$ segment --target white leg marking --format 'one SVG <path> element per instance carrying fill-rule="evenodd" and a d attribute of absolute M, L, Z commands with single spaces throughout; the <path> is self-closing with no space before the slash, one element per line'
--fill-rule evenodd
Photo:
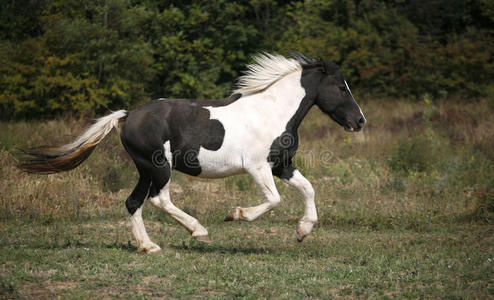
<path fill-rule="evenodd" d="M 209 242 L 208 231 L 199 223 L 197 219 L 187 214 L 178 208 L 171 202 L 169 190 L 169 181 L 161 190 L 157 196 L 151 198 L 152 204 L 159 208 L 163 209 L 165 211 L 178 222 L 186 228 L 192 235 L 197 240 L 205 242 Z"/>
<path fill-rule="evenodd" d="M 280 204 L 280 196 L 277 190 L 272 174 L 271 169 L 268 163 L 256 168 L 247 170 L 254 179 L 257 184 L 268 200 L 264 203 L 257 206 L 249 207 L 245 208 L 237 207 L 230 211 L 230 212 L 225 219 L 225 221 L 241 220 L 246 221 L 252 221 L 268 211 Z"/>
<path fill-rule="evenodd" d="M 309 181 L 297 170 L 295 170 L 293 176 L 288 180 L 285 181 L 299 190 L 303 196 L 305 201 L 305 210 L 304 215 L 297 225 L 297 239 L 300 243 L 312 230 L 313 226 L 318 220 L 316 208 L 314 199 L 315 195 L 314 189 Z"/>
<path fill-rule="evenodd" d="M 161 248 L 156 244 L 151 241 L 145 229 L 142 217 L 142 207 L 144 204 L 139 208 L 137 209 L 131 217 L 132 232 L 137 241 L 138 245 L 138 252 L 153 253 L 160 252 Z"/>

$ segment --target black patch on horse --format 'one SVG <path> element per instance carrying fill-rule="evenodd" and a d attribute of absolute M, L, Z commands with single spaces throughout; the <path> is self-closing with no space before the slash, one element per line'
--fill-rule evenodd
<path fill-rule="evenodd" d="M 172 100 L 160 99 L 149 102 L 128 113 L 127 119 L 121 131 L 121 139 L 124 146 L 132 158 L 139 172 L 140 178 L 138 183 L 126 202 L 127 210 L 132 214 L 141 206 L 147 195 L 155 197 L 168 181 L 170 177 L 172 168 L 193 176 L 199 175 L 202 170 L 197 158 L 200 147 L 213 151 L 219 150 L 223 142 L 226 130 L 218 120 L 210 119 L 210 111 L 204 107 L 211 106 L 215 107 L 228 105 L 239 99 L 242 95 L 234 94 L 228 98 L 217 100 L 200 100 L 186 99 Z M 169 163 L 165 156 L 164 145 L 169 140 L 173 159 Z"/>
<path fill-rule="evenodd" d="M 305 91 L 306 95 L 302 100 L 299 107 L 296 112 L 291 118 L 287 124 L 284 132 L 274 140 L 270 148 L 270 152 L 267 159 L 272 165 L 272 174 L 282 179 L 290 180 L 296 168 L 292 161 L 298 148 L 298 127 L 310 109 L 315 104 L 316 92 L 317 94 L 316 88 L 320 81 L 321 73 L 312 66 L 303 66 L 301 78 L 301 84 Z"/>
<path fill-rule="evenodd" d="M 198 100 L 192 99 L 164 100 L 154 100 L 130 112 L 121 133 L 122 141 L 126 147 L 139 149 L 137 155 L 152 162 L 154 156 L 155 169 L 163 166 L 165 158 L 163 145 L 169 140 L 173 157 L 171 164 L 173 168 L 190 175 L 197 176 L 202 172 L 197 157 L 200 147 L 213 151 L 217 150 L 221 147 L 225 134 L 225 129 L 219 120 L 210 119 L 210 111 L 204 107 L 211 106 L 215 107 L 228 105 L 240 98 L 241 94 L 234 94 L 228 98 L 217 100 Z M 159 180 L 154 183 L 160 190 L 166 182 Z"/>

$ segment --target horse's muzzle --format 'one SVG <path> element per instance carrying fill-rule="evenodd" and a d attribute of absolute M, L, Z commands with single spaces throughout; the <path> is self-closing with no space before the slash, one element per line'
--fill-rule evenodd
<path fill-rule="evenodd" d="M 351 132 L 357 132 L 361 130 L 364 126 L 366 121 L 365 117 L 362 116 L 357 122 L 352 122 L 354 121 L 347 120 L 347 124 L 343 126 L 346 131 Z"/>

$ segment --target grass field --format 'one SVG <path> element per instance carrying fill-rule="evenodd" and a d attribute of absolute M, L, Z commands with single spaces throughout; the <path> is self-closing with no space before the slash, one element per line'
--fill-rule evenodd
<path fill-rule="evenodd" d="M 185 298 L 198 297 L 221 298 L 440 298 L 494 298 L 494 103 L 491 98 L 463 104 L 445 101 L 441 102 L 373 101 L 361 104 L 369 123 L 364 131 L 356 134 L 347 133 L 314 108 L 300 127 L 301 145 L 295 162 L 314 186 L 320 222 L 302 244 L 295 240 L 295 226 L 303 211 L 302 199 L 295 190 L 277 180 L 282 202 L 277 209 L 253 223 L 223 223 L 223 218 L 232 206 L 253 206 L 264 200 L 249 176 L 236 176 L 219 180 L 199 180 L 177 173 L 173 173 L 171 191 L 173 203 L 198 219 L 209 230 L 212 244 L 205 245 L 193 240 L 183 228 L 162 212 L 147 206 L 144 212 L 144 220 L 151 238 L 164 249 L 158 256 L 137 254 L 124 201 L 137 181 L 134 167 L 114 134 L 102 143 L 85 164 L 70 172 L 46 176 L 21 174 L 15 167 L 15 147 L 68 142 L 89 123 L 82 118 L 67 117 L 53 121 L 0 123 L 0 298 Z"/>

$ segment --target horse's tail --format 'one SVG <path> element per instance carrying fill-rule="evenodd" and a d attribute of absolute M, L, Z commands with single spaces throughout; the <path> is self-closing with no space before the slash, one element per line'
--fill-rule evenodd
<path fill-rule="evenodd" d="M 100 118 L 73 142 L 69 144 L 61 146 L 47 146 L 26 150 L 22 150 L 26 155 L 19 159 L 18 168 L 25 172 L 31 173 L 48 174 L 71 170 L 75 168 L 88 158 L 95 148 L 114 127 L 118 129 L 120 119 L 124 121 L 127 116 L 127 111 L 123 110 L 119 110 L 101 118 Z"/>

